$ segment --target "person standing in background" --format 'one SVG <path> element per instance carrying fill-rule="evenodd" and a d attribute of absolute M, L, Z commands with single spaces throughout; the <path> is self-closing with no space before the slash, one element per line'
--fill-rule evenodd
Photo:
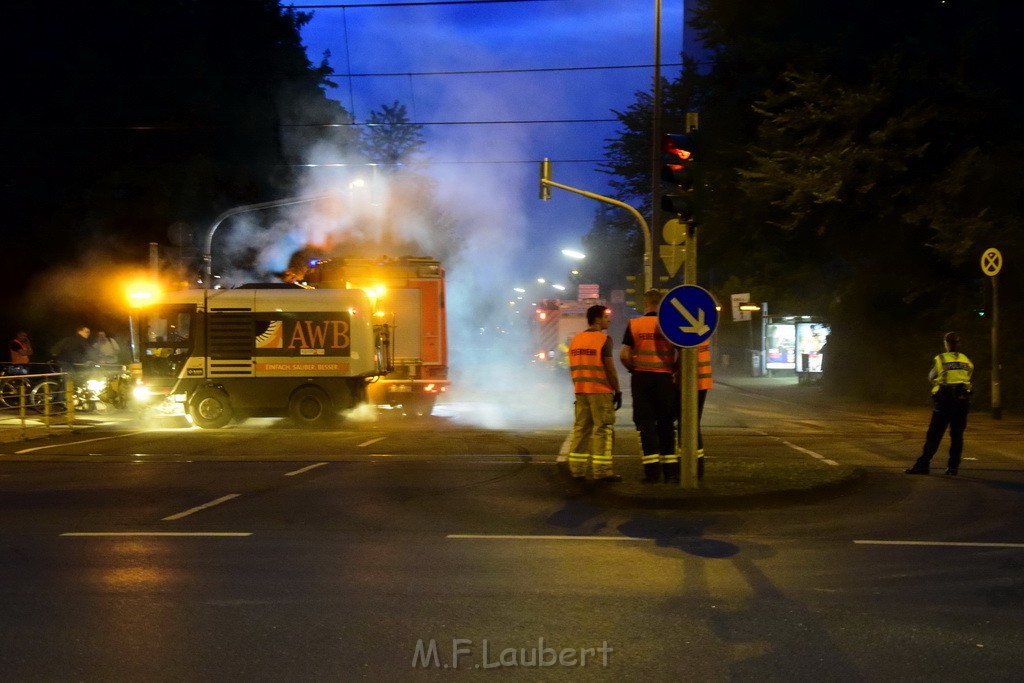
<path fill-rule="evenodd" d="M 644 475 L 641 483 L 658 483 L 663 475 L 666 483 L 680 483 L 680 465 L 676 446 L 675 421 L 678 392 L 672 378 L 678 363 L 676 347 L 664 337 L 658 326 L 657 310 L 664 295 L 656 288 L 644 293 L 644 315 L 630 320 L 624 335 L 620 355 L 621 362 L 630 371 L 633 408 L 633 420 L 640 437 Z"/>
<path fill-rule="evenodd" d="M 957 476 L 963 448 L 963 435 L 966 427 L 969 408 L 969 397 L 972 391 L 971 379 L 974 367 L 969 358 L 960 352 L 960 336 L 955 332 L 948 332 L 944 337 L 945 352 L 935 356 L 928 378 L 932 384 L 932 395 L 934 406 L 922 451 L 912 467 L 906 470 L 907 474 L 929 474 L 930 461 L 937 451 L 947 428 L 950 434 L 950 444 L 946 475 Z"/>
<path fill-rule="evenodd" d="M 708 392 L 713 386 L 710 342 L 706 341 L 697 347 L 697 391 L 697 475 L 698 479 L 702 479 L 704 472 L 704 460 L 705 454 L 701 428 L 701 420 Z"/>
<path fill-rule="evenodd" d="M 622 395 L 612 353 L 611 339 L 605 332 L 609 325 L 609 312 L 603 305 L 594 305 L 587 309 L 588 328 L 574 336 L 570 342 L 568 356 L 575 397 L 575 418 L 568 457 L 570 471 L 575 481 L 584 481 L 588 459 L 592 459 L 594 481 L 610 483 L 623 481 L 621 476 L 613 474 L 612 449 L 614 441 L 615 410 L 621 407 Z"/>
<path fill-rule="evenodd" d="M 27 332 L 23 331 L 19 331 L 9 345 L 10 356 L 12 364 L 24 365 L 29 363 L 33 354 L 33 350 Z"/>
<path fill-rule="evenodd" d="M 108 337 L 104 331 L 97 331 L 96 337 L 91 346 L 91 358 L 99 364 L 112 365 L 119 363 L 121 355 L 119 346 L 115 339 Z"/>

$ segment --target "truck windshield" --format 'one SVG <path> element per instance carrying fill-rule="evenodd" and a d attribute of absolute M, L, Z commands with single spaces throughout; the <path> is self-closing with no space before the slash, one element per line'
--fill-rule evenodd
<path fill-rule="evenodd" d="M 144 374 L 151 376 L 177 377 L 181 366 L 190 354 L 192 341 L 191 336 L 192 311 L 179 306 L 172 307 L 157 307 L 151 310 L 144 321 L 142 344 L 143 349 L 142 362 Z"/>

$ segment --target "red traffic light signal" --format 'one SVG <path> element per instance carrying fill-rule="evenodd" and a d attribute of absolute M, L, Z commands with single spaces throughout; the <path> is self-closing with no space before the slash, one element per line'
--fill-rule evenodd
<path fill-rule="evenodd" d="M 665 134 L 663 137 L 663 151 L 681 160 L 685 161 L 689 160 L 693 157 L 694 147 L 692 138 L 688 135 L 680 134 Z"/>
<path fill-rule="evenodd" d="M 663 150 L 671 160 L 662 167 L 661 179 L 676 186 L 673 190 L 662 195 L 661 207 L 664 211 L 678 215 L 684 222 L 692 219 L 694 212 L 693 174 L 694 150 L 693 140 L 690 136 L 679 134 L 664 134 L 663 139 Z"/>

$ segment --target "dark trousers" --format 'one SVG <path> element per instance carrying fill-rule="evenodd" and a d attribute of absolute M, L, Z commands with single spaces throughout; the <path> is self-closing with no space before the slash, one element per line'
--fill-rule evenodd
<path fill-rule="evenodd" d="M 934 400 L 934 407 L 921 455 L 914 466 L 921 469 L 928 469 L 931 459 L 937 452 L 947 428 L 949 429 L 950 438 L 949 457 L 947 467 L 955 470 L 960 464 L 963 448 L 963 436 L 967 423 L 969 408 L 969 402 L 966 396 L 958 397 L 950 394 L 937 394 Z"/>
<path fill-rule="evenodd" d="M 669 455 L 676 453 L 674 424 L 675 420 L 676 390 L 671 374 L 667 373 L 635 371 L 631 376 L 631 386 L 634 424 L 640 435 L 641 447 L 644 455 L 656 454 Z"/>
<path fill-rule="evenodd" d="M 704 407 L 708 392 L 705 388 L 704 390 L 698 390 L 698 400 L 697 404 L 698 408 L 697 420 L 697 433 L 698 441 L 697 446 L 699 451 L 703 451 L 703 443 L 702 434 L 700 426 Z"/>

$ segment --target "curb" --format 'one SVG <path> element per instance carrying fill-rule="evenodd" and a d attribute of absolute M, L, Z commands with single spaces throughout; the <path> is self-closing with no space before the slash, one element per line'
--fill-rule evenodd
<path fill-rule="evenodd" d="M 819 482 L 802 486 L 789 485 L 780 479 L 774 484 L 767 483 L 763 478 L 751 483 L 748 490 L 735 490 L 743 486 L 735 486 L 729 490 L 715 489 L 708 484 L 714 478 L 707 478 L 698 489 L 683 489 L 675 485 L 656 484 L 648 485 L 630 481 L 610 484 L 599 483 L 589 479 L 578 484 L 570 478 L 567 468 L 559 467 L 553 483 L 568 497 L 582 497 L 613 508 L 680 510 L 735 510 L 769 506 L 777 507 L 814 502 L 845 493 L 860 484 L 866 478 L 866 470 L 860 468 L 842 467 L 832 476 L 822 478 Z"/>

